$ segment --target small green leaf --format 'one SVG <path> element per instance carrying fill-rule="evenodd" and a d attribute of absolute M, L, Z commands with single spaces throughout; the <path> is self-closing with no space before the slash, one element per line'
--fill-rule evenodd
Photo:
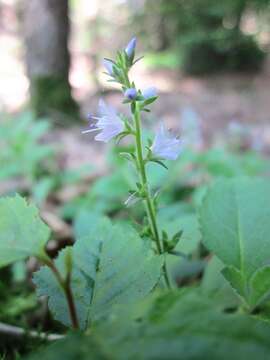
<path fill-rule="evenodd" d="M 256 271 L 252 277 L 250 281 L 251 292 L 252 294 L 250 301 L 251 304 L 256 305 L 267 299 L 269 299 L 270 287 L 270 266 L 265 266 Z"/>
<path fill-rule="evenodd" d="M 157 98 L 159 97 L 155 96 L 153 97 L 152 97 L 146 100 L 142 103 L 141 107 L 144 107 L 151 104 L 156 100 L 157 100 Z M 143 96 L 142 99 L 143 100 L 144 100 Z"/>
<path fill-rule="evenodd" d="M 38 210 L 35 206 L 27 204 L 26 200 L 18 195 L 14 197 L 8 197 L 0 199 L 0 268 L 13 262 L 25 259 L 32 255 L 42 259 L 46 256 L 44 248 L 49 238 L 50 231 L 46 224 L 40 219 Z"/>
<path fill-rule="evenodd" d="M 164 163 L 164 162 L 158 159 L 153 158 L 148 161 L 150 161 L 158 164 L 167 170 L 168 170 L 168 168 Z"/>
<path fill-rule="evenodd" d="M 223 269 L 222 270 L 221 272 L 225 278 L 235 290 L 236 291 L 238 295 L 242 296 L 247 299 L 248 295 L 245 280 L 243 277 L 243 274 L 238 270 L 232 266 L 228 266 Z"/>
<path fill-rule="evenodd" d="M 177 244 L 176 249 L 185 253 L 188 254 L 192 253 L 198 246 L 201 236 L 199 228 L 198 220 L 194 214 L 182 214 L 174 213 L 170 214 L 171 209 L 173 209 L 173 206 L 168 206 L 160 210 L 158 214 L 158 221 L 161 228 L 168 234 L 168 238 L 172 238 L 181 235 L 181 240 Z"/>

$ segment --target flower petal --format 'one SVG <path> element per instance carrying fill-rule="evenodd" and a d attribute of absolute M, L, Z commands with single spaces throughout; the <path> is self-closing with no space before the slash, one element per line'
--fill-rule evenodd
<path fill-rule="evenodd" d="M 182 143 L 180 140 L 173 136 L 165 129 L 163 124 L 162 123 L 155 137 L 153 144 L 151 148 L 153 155 L 157 157 L 157 158 L 171 160 L 176 160 L 181 150 L 181 147 Z"/>
<path fill-rule="evenodd" d="M 152 97 L 156 97 L 157 95 L 157 89 L 154 87 L 149 87 L 142 91 L 142 96 L 146 99 L 148 99 Z"/>
<path fill-rule="evenodd" d="M 109 75 L 113 75 L 113 64 L 114 66 L 113 62 L 107 59 L 104 59 L 103 61 L 103 65 L 107 71 Z"/>

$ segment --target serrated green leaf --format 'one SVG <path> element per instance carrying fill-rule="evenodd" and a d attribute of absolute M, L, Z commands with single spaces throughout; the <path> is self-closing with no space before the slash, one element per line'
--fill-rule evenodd
<path fill-rule="evenodd" d="M 250 303 L 254 306 L 261 303 L 264 300 L 269 299 L 270 287 L 270 266 L 266 266 L 257 270 L 252 277 L 250 281 L 250 286 L 252 290 L 251 292 L 252 296 L 251 295 Z"/>
<path fill-rule="evenodd" d="M 18 195 L 14 197 L 0 198 L 0 268 L 13 262 L 25 259 L 31 256 L 35 256 L 39 258 L 45 258 L 45 253 L 44 248 L 50 234 L 50 231 L 46 224 L 40 219 L 38 210 L 35 206 L 27 204 L 26 200 Z"/>
<path fill-rule="evenodd" d="M 269 342 L 270 330 L 270 325 L 264 322 L 246 315 L 237 313 L 233 314 L 226 314 L 216 303 L 196 289 L 170 292 L 149 299 L 145 302 L 131 307 L 122 307 L 109 319 L 96 324 L 89 335 L 80 336 L 76 335 L 70 336 L 31 357 L 30 360 L 57 360 L 61 358 L 68 360 L 78 359 L 83 360 L 97 360 L 101 359 L 122 360 L 158 360 L 171 359 L 200 360 L 204 359 L 211 360 L 239 360 L 268 359 L 270 355 L 270 346 Z"/>
<path fill-rule="evenodd" d="M 88 336 L 82 334 L 76 333 L 78 334 L 70 334 L 66 337 L 55 342 L 49 346 L 40 349 L 34 352 L 30 355 L 23 357 L 24 360 L 57 360 L 61 359 L 70 360 L 108 360 L 113 358 L 105 354 L 100 345 L 93 340 Z"/>
<path fill-rule="evenodd" d="M 151 302 L 140 311 L 140 305 L 138 316 L 134 318 L 134 311 L 119 309 L 119 316 L 115 315 L 110 322 L 99 323 L 93 337 L 103 346 L 112 357 L 119 360 L 126 359 L 127 353 L 129 359 L 172 359 L 199 360 L 204 359 L 223 360 L 232 359 L 236 360 L 257 358 L 262 359 L 268 358 L 270 354 L 270 347 L 267 334 L 270 334 L 270 325 L 240 313 L 227 314 L 212 298 L 202 294 L 198 288 L 185 290 L 172 292 L 153 298 Z M 114 334 L 116 328 L 119 330 Z"/>
<path fill-rule="evenodd" d="M 250 281 L 255 272 L 269 263 L 270 253 L 270 184 L 268 180 L 258 179 L 238 178 L 233 179 L 217 181 L 208 192 L 200 209 L 200 220 L 204 245 L 219 257 L 227 267 L 224 271 L 224 274 L 231 284 L 245 299 L 250 305 L 255 306 L 254 299 L 258 298 L 255 293 L 257 288 L 250 286 Z"/>
<path fill-rule="evenodd" d="M 232 266 L 228 266 L 224 268 L 223 268 L 221 272 L 222 274 L 229 283 L 234 289 L 237 293 L 239 295 L 245 297 L 243 298 L 248 298 L 248 290 L 247 290 L 245 278 L 243 277 L 243 273 L 239 271 L 239 270 Z"/>
<path fill-rule="evenodd" d="M 122 225 L 112 225 L 107 219 L 103 219 L 89 226 L 88 235 L 78 239 L 72 249 L 73 257 L 73 267 L 71 285 L 75 300 L 75 304 L 78 314 L 80 326 L 83 329 L 87 327 L 90 321 L 106 314 L 114 304 L 131 303 L 142 298 L 150 292 L 159 280 L 163 261 L 162 257 L 154 254 L 131 227 Z M 39 295 L 49 295 L 49 306 L 55 317 L 69 327 L 70 322 L 67 305 L 64 296 L 63 291 L 46 265 L 34 274 L 34 280 Z M 56 261 L 56 265 L 61 274 L 65 277 L 64 250 Z"/>

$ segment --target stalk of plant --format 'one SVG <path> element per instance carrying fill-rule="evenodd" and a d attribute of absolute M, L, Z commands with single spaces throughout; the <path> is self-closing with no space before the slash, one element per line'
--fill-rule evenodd
<path fill-rule="evenodd" d="M 149 187 L 146 172 L 145 165 L 146 161 L 143 157 L 142 141 L 141 136 L 141 120 L 140 111 L 139 107 L 135 103 L 134 113 L 134 117 L 136 137 L 136 156 L 137 154 L 136 160 L 137 160 L 141 183 L 141 187 L 144 191 L 145 203 L 148 220 L 150 226 L 151 232 L 152 237 L 155 242 L 157 251 L 160 254 L 164 253 L 164 247 L 160 239 L 157 223 L 156 216 L 156 211 Z M 167 287 L 171 288 L 168 272 L 166 266 L 166 261 L 164 261 L 163 272 L 164 270 L 164 277 Z"/>
<path fill-rule="evenodd" d="M 77 313 L 73 294 L 71 287 L 71 280 L 72 266 L 70 254 L 68 254 L 66 258 L 66 265 L 67 273 L 65 279 L 60 273 L 55 265 L 54 261 L 47 256 L 46 254 L 43 259 L 39 259 L 50 268 L 56 279 L 63 291 L 64 292 L 68 307 L 70 319 L 72 326 L 74 329 L 78 329 L 79 325 Z"/>
<path fill-rule="evenodd" d="M 142 125 L 141 112 L 151 112 L 147 107 L 157 99 L 157 93 L 155 88 L 151 87 L 144 90 L 137 90 L 134 82 L 129 79 L 129 70 L 139 59 L 135 60 L 136 37 L 129 42 L 125 50 L 119 51 L 115 61 L 108 59 L 104 59 L 104 65 L 110 78 L 109 82 L 115 82 L 121 85 L 124 98 L 122 103 L 130 105 L 131 114 L 131 118 L 118 114 L 116 110 L 101 100 L 99 104 L 99 117 L 91 116 L 89 121 L 96 120 L 95 124 L 91 122 L 89 129 L 82 133 L 86 133 L 100 131 L 94 140 L 107 142 L 115 137 L 118 141 L 129 135 L 134 136 L 135 146 L 135 151 L 121 154 L 133 163 L 138 172 L 139 182 L 136 184 L 137 188 L 130 191 L 130 195 L 125 204 L 129 206 L 134 204 L 140 200 L 144 202 L 149 228 L 149 235 L 154 242 L 157 253 L 164 256 L 163 274 L 166 286 L 170 288 L 171 286 L 165 258 L 166 253 L 172 252 L 180 238 L 181 232 L 177 233 L 172 239 L 168 239 L 167 233 L 160 231 L 157 224 L 155 200 L 150 188 L 147 176 L 146 165 L 150 162 L 154 162 L 166 168 L 163 160 L 175 160 L 179 155 L 181 148 L 181 144 L 180 140 L 172 135 L 161 125 L 153 141 L 149 140 L 148 146 L 144 146 L 142 138 Z"/>

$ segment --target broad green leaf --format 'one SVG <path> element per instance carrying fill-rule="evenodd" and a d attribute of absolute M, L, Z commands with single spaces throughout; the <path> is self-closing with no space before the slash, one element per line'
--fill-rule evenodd
<path fill-rule="evenodd" d="M 217 181 L 210 189 L 207 194 L 200 209 L 200 221 L 204 246 L 215 253 L 226 266 L 223 273 L 226 278 L 237 291 L 238 293 L 242 295 L 249 304 L 255 306 L 254 299 L 258 298 L 255 293 L 257 287 L 251 286 L 250 281 L 255 272 L 269 263 L 270 253 L 270 181 L 262 179 L 235 178 L 235 179 Z M 270 290 L 264 287 L 266 292 Z M 260 297 L 264 296 L 260 293 Z"/>
<path fill-rule="evenodd" d="M 89 233 L 89 224 L 96 224 L 100 219 L 101 215 L 92 210 L 81 209 L 78 213 L 74 220 L 74 226 L 73 224 L 75 238 L 78 239 L 88 235 Z"/>
<path fill-rule="evenodd" d="M 72 249 L 73 267 L 71 284 L 79 317 L 79 322 L 82 329 L 86 328 L 91 320 L 106 314 L 114 304 L 130 303 L 142 298 L 150 292 L 157 283 L 161 275 L 161 269 L 163 261 L 161 256 L 154 255 L 148 245 L 142 241 L 133 228 L 127 226 L 113 225 L 105 218 L 89 225 L 88 235 L 78 239 Z M 67 306 L 63 292 L 49 269 L 44 265 L 34 276 L 34 281 L 39 295 L 49 295 L 49 306 L 56 319 L 69 326 L 70 322 Z M 55 263 L 64 278 L 66 273 L 65 262 L 65 250 L 63 250 Z"/>
<path fill-rule="evenodd" d="M 61 359 L 68 360 L 108 360 L 113 358 L 106 355 L 102 350 L 100 345 L 94 341 L 88 336 L 82 334 L 76 333 L 78 334 L 70 334 L 66 337 L 55 342 L 49 346 L 41 348 L 41 349 L 36 351 L 29 355 L 22 358 L 24 360 L 57 360 Z"/>
<path fill-rule="evenodd" d="M 29 359 L 34 360 L 57 360 L 61 358 L 68 360 L 78 359 L 83 360 L 97 360 L 101 359 L 116 360 L 158 360 L 171 359 L 200 360 L 204 359 L 211 360 L 241 360 L 266 359 L 270 358 L 270 346 L 269 342 L 270 330 L 270 324 L 240 313 L 230 314 L 226 313 L 208 297 L 204 295 L 197 289 L 186 290 L 170 292 L 148 298 L 142 304 L 126 307 L 119 307 L 112 317 L 96 324 L 91 330 L 90 335 L 73 335 L 52 345 L 46 350 L 40 351 Z"/>
<path fill-rule="evenodd" d="M 44 246 L 48 240 L 50 233 L 49 229 L 39 217 L 38 210 L 35 206 L 27 204 L 26 200 L 18 195 L 14 197 L 5 197 L 0 199 L 0 268 L 16 261 L 25 259 L 30 256 L 35 256 L 39 258 L 44 258 L 45 256 Z"/>
<path fill-rule="evenodd" d="M 229 314 L 224 312 L 222 308 L 211 298 L 205 295 L 198 289 L 187 289 L 189 290 L 171 292 L 154 298 L 148 307 L 144 307 L 144 311 L 139 314 L 139 322 L 134 319 L 134 313 L 129 309 L 119 309 L 119 316 L 115 315 L 110 322 L 100 322 L 97 327 L 93 329 L 93 338 L 106 349 L 108 354 L 113 354 L 115 359 L 176 359 L 195 360 L 207 359 L 211 360 L 228 359 L 267 359 L 270 355 L 270 345 L 268 339 L 270 332 L 270 325 L 246 315 L 237 313 Z M 114 329 L 118 329 L 117 334 Z"/>

